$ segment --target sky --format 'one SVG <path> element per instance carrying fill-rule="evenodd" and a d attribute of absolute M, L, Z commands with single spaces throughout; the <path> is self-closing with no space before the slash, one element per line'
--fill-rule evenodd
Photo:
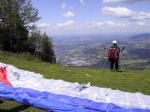
<path fill-rule="evenodd" d="M 39 11 L 39 15 L 41 18 L 36 24 L 37 28 L 44 32 L 45 32 L 50 35 L 67 35 L 100 34 L 120 34 L 145 33 L 150 32 L 150 0 L 32 0 L 33 7 L 37 8 Z"/>

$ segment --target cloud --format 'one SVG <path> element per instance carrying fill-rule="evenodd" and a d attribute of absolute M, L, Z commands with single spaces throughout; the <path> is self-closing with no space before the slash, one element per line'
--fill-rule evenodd
<path fill-rule="evenodd" d="M 58 23 L 57 26 L 58 27 L 72 27 L 74 25 L 75 21 L 74 20 L 70 20 L 62 23 Z"/>
<path fill-rule="evenodd" d="M 89 28 L 103 28 L 101 29 L 106 28 L 110 28 L 117 27 L 122 28 L 126 27 L 126 24 L 120 23 L 115 23 L 111 21 L 93 21 L 95 22 L 90 22 L 89 24 Z"/>
<path fill-rule="evenodd" d="M 142 2 L 150 2 L 150 0 L 103 0 L 103 3 L 129 3 Z"/>
<path fill-rule="evenodd" d="M 80 3 L 83 5 L 85 5 L 85 0 L 80 0 Z"/>
<path fill-rule="evenodd" d="M 137 25 L 141 26 L 145 26 L 148 25 L 142 22 L 136 22 Z"/>
<path fill-rule="evenodd" d="M 61 7 L 63 10 L 66 6 L 66 3 L 62 3 Z"/>
<path fill-rule="evenodd" d="M 117 34 L 115 33 L 120 33 L 126 31 L 128 30 L 126 30 L 128 26 L 124 23 L 119 23 L 112 21 L 91 21 L 93 22 L 89 22 L 87 25 L 88 30 L 87 28 L 87 30 L 90 32 L 95 33 L 103 33 L 101 34 L 105 33 L 106 34 L 113 33 Z"/>
<path fill-rule="evenodd" d="M 71 11 L 69 11 L 65 13 L 64 12 L 63 16 L 68 17 L 75 17 L 75 13 Z"/>
<path fill-rule="evenodd" d="M 125 34 L 123 33 L 137 33 L 149 32 L 150 27 L 150 23 L 147 21 L 129 21 L 128 23 L 124 23 L 111 21 L 89 21 L 88 23 L 84 23 L 77 25 L 74 20 L 68 20 L 70 21 L 66 21 L 58 23 L 59 24 L 53 23 L 49 24 L 44 22 L 43 23 L 39 23 L 38 26 L 42 32 L 45 32 L 50 35 L 59 35 L 66 34 L 64 35 L 74 34 L 81 34 L 86 33 L 84 34 L 91 33 L 103 33 L 107 34 L 112 33 L 116 34 L 119 33 Z M 50 25 L 52 26 L 54 27 L 50 27 Z"/>
<path fill-rule="evenodd" d="M 146 22 L 141 22 L 137 21 L 133 22 L 134 21 L 126 23 L 122 23 L 111 21 L 92 21 L 94 22 L 89 22 L 86 27 L 89 28 L 84 30 L 87 31 L 96 33 L 98 32 L 107 34 L 112 33 L 116 34 L 119 33 L 119 34 L 122 33 L 122 34 L 127 33 L 135 33 L 139 32 L 137 33 L 149 32 L 150 27 L 150 23 Z"/>
<path fill-rule="evenodd" d="M 109 7 L 106 7 L 102 8 L 102 10 L 103 14 L 110 15 L 114 17 L 121 18 L 128 18 L 130 20 L 139 21 L 146 20 L 150 19 L 150 13 L 148 12 L 136 12 L 124 7 L 115 7 L 117 8 Z"/>
<path fill-rule="evenodd" d="M 132 11 L 124 7 L 119 7 L 115 8 L 109 7 L 104 7 L 103 9 L 102 7 L 102 12 L 105 14 L 111 15 L 115 17 L 118 17 L 123 18 L 121 17 L 125 18 L 123 17 L 129 17 L 133 16 L 135 12 Z"/>
<path fill-rule="evenodd" d="M 140 13 L 135 13 L 137 14 L 132 17 L 131 16 L 131 20 L 141 21 L 142 20 L 146 20 L 150 19 L 150 13 L 144 12 L 138 12 Z"/>
<path fill-rule="evenodd" d="M 127 26 L 126 30 L 129 32 L 137 32 L 135 33 L 139 32 L 137 33 L 146 32 L 150 32 L 149 30 L 150 28 L 150 23 L 144 22 L 131 22 L 133 23 L 128 23 Z"/>
<path fill-rule="evenodd" d="M 37 26 L 39 29 L 45 29 L 49 27 L 50 25 L 50 24 L 43 22 L 42 23 L 38 23 Z"/>

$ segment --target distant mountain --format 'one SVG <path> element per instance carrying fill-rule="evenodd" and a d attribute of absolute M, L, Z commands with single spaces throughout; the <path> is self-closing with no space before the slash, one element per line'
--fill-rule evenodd
<path fill-rule="evenodd" d="M 145 34 L 140 34 L 133 36 L 129 37 L 129 39 L 134 40 L 139 40 L 150 39 L 150 33 L 143 33 Z"/>

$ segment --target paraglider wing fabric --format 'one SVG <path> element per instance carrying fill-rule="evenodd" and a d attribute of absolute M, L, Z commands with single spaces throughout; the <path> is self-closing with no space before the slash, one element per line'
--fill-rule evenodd
<path fill-rule="evenodd" d="M 12 86 L 10 82 L 8 81 L 7 76 L 7 72 L 6 68 L 8 67 L 0 67 L 0 81 L 8 85 Z"/>
<path fill-rule="evenodd" d="M 68 96 L 56 94 L 51 93 L 47 92 L 41 92 L 36 90 L 25 88 L 20 88 L 9 86 L 1 82 L 0 83 L 0 98 L 3 98 L 9 100 L 14 100 L 21 103 L 37 107 L 42 108 L 49 111 L 60 112 L 150 112 L 150 110 L 138 109 L 125 109 L 113 104 L 109 103 L 105 103 L 95 102 L 91 100 Z"/>

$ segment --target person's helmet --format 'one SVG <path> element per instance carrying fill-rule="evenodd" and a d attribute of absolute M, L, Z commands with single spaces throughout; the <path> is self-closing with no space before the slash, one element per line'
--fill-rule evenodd
<path fill-rule="evenodd" d="M 113 44 L 117 44 L 117 41 L 115 40 L 112 41 Z"/>

